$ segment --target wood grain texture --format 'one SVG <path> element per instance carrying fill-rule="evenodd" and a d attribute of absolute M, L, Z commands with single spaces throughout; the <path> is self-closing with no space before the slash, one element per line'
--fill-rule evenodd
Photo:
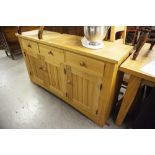
<path fill-rule="evenodd" d="M 38 31 L 30 31 L 28 32 L 23 32 L 23 34 L 22 35 L 16 34 L 21 38 L 26 38 L 29 40 L 30 40 L 34 41 L 38 43 L 42 43 L 50 46 L 55 47 L 62 49 L 68 50 L 72 53 L 76 53 L 81 55 L 85 55 L 86 56 L 91 57 L 94 59 L 96 59 L 108 62 L 117 64 L 121 64 L 129 55 L 130 51 L 134 48 L 132 46 L 121 44 L 114 43 L 106 41 L 104 41 L 104 43 L 105 47 L 101 49 L 95 50 L 86 48 L 82 46 L 81 41 L 81 37 L 73 35 L 63 34 L 58 33 L 54 32 L 44 31 L 43 35 L 43 39 L 39 40 L 38 41 L 37 33 L 38 35 Z"/>
<path fill-rule="evenodd" d="M 69 99 L 73 102 L 71 103 L 76 104 L 94 115 L 96 115 L 96 111 L 98 107 L 98 102 L 100 94 L 100 85 L 102 82 L 102 81 L 101 77 L 97 77 L 88 73 L 81 71 L 78 69 L 71 66 L 67 66 L 67 94 L 69 94 Z"/>
<path fill-rule="evenodd" d="M 106 47 L 100 51 L 87 49 L 81 46 L 80 37 L 52 32 L 45 31 L 43 35 L 43 39 L 39 40 L 36 38 L 35 31 L 31 31 L 26 33 L 22 35 L 18 35 L 20 41 L 22 45 L 21 46 L 25 54 L 24 58 L 26 63 L 28 67 L 28 71 L 31 72 L 30 77 L 32 81 L 56 95 L 77 109 L 92 120 L 96 122 L 98 125 L 103 126 L 108 118 L 109 117 L 114 99 L 117 77 L 118 67 L 122 61 L 124 61 L 127 57 L 131 48 L 131 47 L 123 45 L 116 45 L 115 43 L 111 43 L 105 42 Z"/>
<path fill-rule="evenodd" d="M 117 117 L 116 122 L 117 125 L 121 125 L 124 119 L 127 114 L 127 113 L 133 102 L 133 100 L 134 100 L 140 86 L 141 82 L 141 78 L 135 77 L 136 76 L 131 76 L 128 83 L 127 89 L 125 95 L 121 104 L 121 108 L 120 109 Z"/>
<path fill-rule="evenodd" d="M 119 70 L 126 73 L 134 75 L 134 76 L 139 77 L 152 82 L 155 82 L 155 77 L 152 76 L 143 72 L 142 70 L 141 72 L 141 68 L 150 62 L 155 60 L 155 47 L 151 50 L 153 51 L 149 51 L 150 44 L 146 43 L 141 50 L 139 55 L 136 60 L 132 60 L 132 55 L 120 66 Z"/>
<path fill-rule="evenodd" d="M 126 31 L 127 27 L 125 26 L 111 26 L 110 39 L 111 42 L 122 43 L 126 44 L 125 43 L 126 35 Z M 116 39 L 116 35 L 119 31 L 120 35 L 120 38 L 118 39 Z"/>
<path fill-rule="evenodd" d="M 115 93 L 117 77 L 118 66 L 116 65 L 112 65 L 114 64 L 107 63 L 105 68 L 105 72 L 102 80 L 103 82 L 103 89 L 101 90 L 101 94 L 99 102 L 99 109 L 98 107 L 99 111 L 98 112 L 100 116 L 98 120 L 98 124 L 102 126 L 103 125 L 105 124 L 109 116 L 112 109 L 112 106 L 114 102 L 115 97 Z M 103 116 L 105 117 L 100 117 Z"/>
<path fill-rule="evenodd" d="M 128 84 L 127 89 L 124 96 L 119 112 L 117 116 L 116 123 L 117 125 L 121 125 L 123 122 L 127 113 L 130 108 L 137 93 L 139 87 L 143 84 L 151 86 L 154 86 L 155 84 L 155 77 L 151 75 L 144 73 L 146 72 L 141 71 L 141 68 L 147 64 L 152 61 L 155 61 L 155 48 L 150 51 L 149 50 L 150 44 L 145 44 L 141 50 L 141 51 L 138 58 L 137 56 L 137 60 L 132 60 L 132 55 L 120 66 L 119 70 L 130 75 L 130 78 Z"/>

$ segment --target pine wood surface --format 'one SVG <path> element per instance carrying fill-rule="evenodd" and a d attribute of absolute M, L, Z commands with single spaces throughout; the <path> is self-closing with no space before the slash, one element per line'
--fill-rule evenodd
<path fill-rule="evenodd" d="M 108 42 L 104 42 L 106 46 L 102 49 L 98 50 L 93 50 L 85 48 L 81 45 L 81 37 L 53 32 L 45 31 L 43 35 L 43 39 L 38 39 L 37 35 L 37 31 L 29 31 L 31 32 L 22 33 L 22 35 L 17 35 L 19 39 L 29 75 L 31 80 L 35 83 L 46 89 L 52 93 L 59 97 L 78 110 L 102 127 L 105 124 L 110 114 L 114 100 L 117 88 L 117 84 L 118 70 L 119 65 L 127 58 L 132 47 L 130 46 Z"/>
<path fill-rule="evenodd" d="M 149 50 L 150 44 L 148 43 L 146 43 L 141 50 L 139 55 L 136 60 L 132 60 L 132 55 L 120 66 L 119 70 L 126 73 L 131 74 L 144 79 L 150 81 L 155 82 L 155 77 L 154 77 L 151 75 L 144 73 L 146 72 L 141 71 L 141 68 L 145 66 L 147 64 L 152 61 L 155 61 L 155 46 L 150 52 Z"/>
<path fill-rule="evenodd" d="M 96 59 L 108 61 L 108 62 L 121 64 L 124 60 L 126 58 L 127 58 L 130 52 L 133 48 L 132 46 L 121 44 L 105 41 L 104 40 L 105 47 L 101 49 L 96 50 L 90 49 L 83 47 L 81 43 L 81 39 L 82 37 L 74 35 L 65 34 L 61 34 L 56 32 L 44 31 L 43 34 L 43 39 L 38 40 L 38 30 L 34 30 L 34 31 L 23 32 L 22 35 L 19 35 L 22 38 L 27 38 L 30 40 L 39 42 L 44 44 L 54 46 L 52 47 L 62 48 L 70 51 L 76 53 L 92 57 Z M 19 34 L 15 34 L 17 35 Z"/>
<path fill-rule="evenodd" d="M 141 72 L 141 68 L 145 66 L 147 64 L 153 61 L 155 61 L 155 47 L 150 51 L 148 50 L 150 46 L 150 44 L 146 43 L 141 50 L 139 55 L 136 60 L 132 60 L 132 55 L 121 65 L 119 69 L 121 72 L 129 74 L 130 76 L 126 92 L 125 93 L 120 109 L 117 116 L 116 123 L 117 125 L 121 125 L 123 122 L 129 110 L 132 105 L 141 84 L 149 85 L 150 86 L 154 86 L 155 84 L 155 77 L 146 73 L 142 71 Z"/>

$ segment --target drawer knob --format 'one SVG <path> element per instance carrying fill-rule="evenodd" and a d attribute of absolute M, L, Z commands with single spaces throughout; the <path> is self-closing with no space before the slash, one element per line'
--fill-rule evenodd
<path fill-rule="evenodd" d="M 80 64 L 80 66 L 85 67 L 86 66 L 85 62 L 81 61 Z"/>
<path fill-rule="evenodd" d="M 68 79 L 67 84 L 71 84 L 71 81 L 69 80 Z"/>
<path fill-rule="evenodd" d="M 40 70 L 45 71 L 47 70 L 43 67 L 39 67 Z"/>
<path fill-rule="evenodd" d="M 29 46 L 27 47 L 32 48 L 30 44 L 27 45 Z"/>
<path fill-rule="evenodd" d="M 50 55 L 54 55 L 52 51 L 49 51 L 48 54 Z"/>
<path fill-rule="evenodd" d="M 43 67 L 39 67 L 40 70 L 43 70 Z"/>

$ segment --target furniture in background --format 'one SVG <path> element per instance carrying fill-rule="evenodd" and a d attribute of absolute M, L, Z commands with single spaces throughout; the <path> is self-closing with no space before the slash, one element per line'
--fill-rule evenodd
<path fill-rule="evenodd" d="M 121 44 L 125 44 L 126 40 L 126 35 L 127 27 L 125 26 L 111 26 L 110 34 L 110 38 L 109 41 Z M 125 74 L 123 78 L 123 81 L 122 86 L 126 88 L 129 78 L 129 75 L 127 74 Z M 131 51 L 132 53 L 132 50 Z"/>
<path fill-rule="evenodd" d="M 1 50 L 5 50 L 6 55 L 9 56 L 13 57 L 11 58 L 14 59 L 12 52 L 9 51 L 11 51 L 7 41 L 2 30 L 0 28 L 0 48 Z M 10 55 L 9 54 L 10 52 Z"/>
<path fill-rule="evenodd" d="M 13 59 L 14 59 L 14 55 L 21 52 L 20 49 L 20 47 L 17 39 L 15 35 L 15 33 L 18 31 L 20 33 L 31 30 L 38 29 L 39 29 L 39 26 L 20 26 L 19 29 L 15 26 L 2 26 L 4 27 L 0 27 L 0 35 L 1 49 L 5 49 L 6 54 L 12 58 Z M 125 43 L 124 39 L 125 37 L 125 29 L 127 32 L 127 36 L 129 36 L 128 33 L 134 33 L 136 29 L 136 27 L 131 27 L 131 26 L 126 28 L 121 26 L 116 27 L 112 26 L 109 30 L 105 39 L 105 40 L 109 40 L 113 41 L 115 40 L 123 37 L 123 43 Z M 84 30 L 83 26 L 45 26 L 44 29 L 47 30 L 62 33 L 75 35 L 80 36 L 84 36 Z M 120 39 L 119 41 L 121 41 Z"/>
<path fill-rule="evenodd" d="M 149 50 L 153 50 L 152 49 L 155 44 L 155 27 L 153 26 L 140 26 L 138 27 L 137 28 L 137 32 L 136 30 L 135 35 L 133 39 L 133 45 L 135 45 L 135 51 L 133 55 L 133 60 L 135 60 L 139 54 L 139 53 L 141 49 L 147 41 L 148 42 L 151 44 Z M 138 34 L 139 32 L 139 37 L 137 40 Z"/>
<path fill-rule="evenodd" d="M 145 66 L 147 64 L 153 61 L 155 61 L 155 47 L 150 53 L 149 47 L 150 49 L 150 44 L 146 43 L 142 48 L 137 59 L 138 60 L 132 60 L 133 55 L 132 55 L 120 66 L 119 70 L 123 73 L 122 75 L 122 77 L 124 73 L 130 74 L 131 75 L 128 83 L 127 89 L 124 96 L 116 121 L 117 126 L 118 125 L 121 125 L 123 122 L 134 100 L 141 85 L 144 84 L 151 86 L 154 86 L 155 84 L 155 76 L 147 74 L 140 69 Z"/>
<path fill-rule="evenodd" d="M 6 55 L 12 58 L 13 59 L 15 59 L 15 55 L 18 54 L 22 53 L 21 52 L 21 49 L 19 44 L 18 39 L 15 35 L 15 33 L 17 33 L 18 28 L 15 26 L 1 26 L 0 29 L 0 40 L 1 46 L 0 48 L 5 50 Z M 23 26 L 22 29 L 22 31 L 27 31 L 35 29 L 39 28 L 38 27 L 32 26 Z"/>
<path fill-rule="evenodd" d="M 127 29 L 126 29 L 126 44 L 128 44 L 134 46 L 134 43 L 133 41 L 135 37 L 140 38 L 138 37 L 140 35 L 134 32 L 137 32 L 137 26 L 127 26 Z M 137 35 L 138 35 L 138 36 Z"/>
<path fill-rule="evenodd" d="M 57 30 L 56 27 L 52 27 L 51 25 L 51 27 L 41 26 L 39 29 L 38 38 L 41 39 L 42 39 L 43 32 L 44 28 L 46 30 L 48 30 L 56 32 L 69 34 L 81 36 L 84 36 L 84 29 L 81 25 L 81 27 L 77 27 L 77 28 L 72 26 L 71 28 L 71 26 L 57 27 Z M 111 26 L 104 40 L 114 42 L 120 43 L 124 43 L 125 44 L 126 35 L 126 31 L 127 27 L 125 26 Z M 18 34 L 21 34 L 21 30 L 20 33 Z M 68 31 L 65 30 L 70 30 Z"/>
<path fill-rule="evenodd" d="M 110 35 L 110 40 L 111 42 L 124 43 L 125 45 L 126 33 L 126 26 L 111 26 Z"/>
<path fill-rule="evenodd" d="M 75 35 L 80 36 L 84 36 L 84 30 L 83 26 L 42 26 L 38 27 L 38 28 L 40 32 L 40 35 L 42 31 L 43 33 L 43 30 L 47 30 L 55 32 L 58 32 L 62 34 L 62 33 Z M 22 32 L 22 28 L 23 30 L 22 26 L 19 26 L 18 29 L 18 33 L 21 34 Z"/>
<path fill-rule="evenodd" d="M 39 26 L 19 26 L 21 27 L 13 26 L 1 26 L 0 29 L 0 49 L 4 49 L 6 53 L 6 55 L 12 58 L 13 59 L 15 59 L 15 55 L 21 53 L 21 49 L 17 38 L 15 35 L 15 33 L 19 32 L 20 33 L 31 30 L 39 29 Z M 43 29 L 48 30 L 61 33 L 71 34 L 75 35 L 82 36 L 84 35 L 83 30 L 83 26 L 47 26 Z"/>
<path fill-rule="evenodd" d="M 45 26 L 44 28 L 45 30 L 57 32 L 62 33 L 74 35 L 80 36 L 84 36 L 84 30 L 83 26 Z"/>
<path fill-rule="evenodd" d="M 44 31 L 42 39 L 38 39 L 38 31 L 32 31 L 26 32 L 17 35 L 19 39 L 25 61 L 28 71 L 30 79 L 35 83 L 51 92 L 65 101 L 88 117 L 102 127 L 105 124 L 110 114 L 114 100 L 117 88 L 117 84 L 119 77 L 118 69 L 121 63 L 127 58 L 132 47 L 127 45 L 121 44 L 117 44 L 110 42 L 104 42 L 105 46 L 103 49 L 94 50 L 85 48 L 81 44 L 81 38 L 80 36 L 65 34 L 55 33 L 57 32 Z"/>

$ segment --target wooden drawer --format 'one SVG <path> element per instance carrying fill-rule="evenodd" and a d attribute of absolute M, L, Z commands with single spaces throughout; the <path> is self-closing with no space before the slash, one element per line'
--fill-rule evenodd
<path fill-rule="evenodd" d="M 40 52 L 41 55 L 45 56 L 46 60 L 48 59 L 49 60 L 55 60 L 60 62 L 64 62 L 64 53 L 62 49 L 57 48 L 49 46 L 43 44 L 39 44 L 39 48 Z"/>
<path fill-rule="evenodd" d="M 101 75 L 103 75 L 104 71 L 104 64 L 105 66 L 104 62 L 99 61 L 85 56 L 83 56 L 76 54 L 68 52 L 66 52 L 66 63 L 72 66 L 72 65 L 76 67 L 80 67 L 79 68 L 84 70 L 87 71 L 91 72 L 95 72 Z"/>
<path fill-rule="evenodd" d="M 34 52 L 39 53 L 38 44 L 35 42 L 29 40 L 21 39 L 21 41 L 23 49 L 27 51 L 28 52 Z"/>

